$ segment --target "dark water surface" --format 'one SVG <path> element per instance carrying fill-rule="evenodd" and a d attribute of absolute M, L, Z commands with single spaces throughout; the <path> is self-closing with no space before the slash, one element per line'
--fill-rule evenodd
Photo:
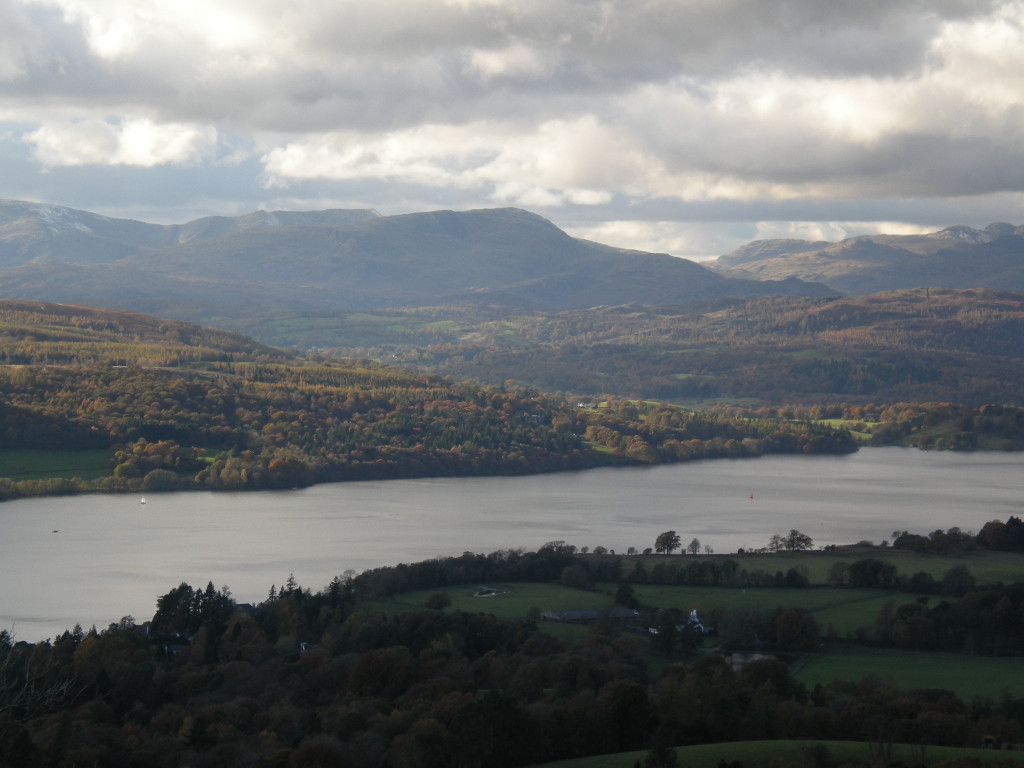
<path fill-rule="evenodd" d="M 819 545 L 886 539 L 897 529 L 920 533 L 957 526 L 976 532 L 986 521 L 1021 514 L 1024 507 L 1024 454 L 960 454 L 879 447 L 840 457 L 771 456 L 744 460 L 719 460 L 636 469 L 606 469 L 528 477 L 401 480 L 323 485 L 295 491 L 246 493 L 201 492 L 150 495 L 143 506 L 137 496 L 85 496 L 21 500 L 0 504 L 0 627 L 29 642 L 53 636 L 77 624 L 101 628 L 129 613 L 139 622 L 153 617 L 156 598 L 179 584 L 229 586 L 238 602 L 257 602 L 293 574 L 301 586 L 317 591 L 342 572 L 442 556 L 520 547 L 530 551 L 559 538 L 577 546 L 604 546 L 618 552 L 651 547 L 660 531 L 676 529 L 685 544 L 695 537 L 719 553 L 765 546 L 771 535 L 799 528 Z"/>

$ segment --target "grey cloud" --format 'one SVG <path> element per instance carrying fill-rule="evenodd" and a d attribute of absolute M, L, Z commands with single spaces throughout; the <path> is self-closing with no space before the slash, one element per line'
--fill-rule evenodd
<path fill-rule="evenodd" d="M 501 103 L 514 104 L 517 112 L 542 116 L 564 109 L 559 100 L 567 96 L 604 98 L 647 83 L 688 77 L 698 83 L 751 70 L 814 75 L 899 75 L 923 66 L 931 37 L 944 18 L 982 13 L 990 2 L 882 2 L 828 3 L 812 0 L 767 3 L 762 0 L 724 0 L 714 3 L 653 2 L 640 11 L 633 1 L 554 0 L 533 4 L 461 4 L 393 2 L 338 2 L 275 8 L 283 39 L 295 44 L 268 67 L 224 67 L 213 52 L 181 48 L 188 40 L 151 41 L 123 60 L 103 61 L 88 56 L 83 30 L 50 10 L 33 11 L 31 23 L 35 38 L 47 41 L 28 62 L 28 77 L 0 84 L 0 98 L 46 101 L 55 97 L 111 108 L 129 103 L 168 120 L 222 120 L 253 129 L 322 130 L 343 124 L 369 128 L 409 124 L 441 110 L 469 119 Z M 474 52 L 499 52 L 518 45 L 536 54 L 543 69 L 528 76 L 514 73 L 483 79 L 468 65 Z"/>
<path fill-rule="evenodd" d="M 329 54 L 334 51 L 391 57 L 415 57 L 461 47 L 499 48 L 516 41 L 559 52 L 568 67 L 602 82 L 688 73 L 697 76 L 714 75 L 757 64 L 772 68 L 848 74 L 896 74 L 920 63 L 934 30 L 946 19 L 983 15 L 996 3 L 961 0 L 942 2 L 863 0 L 852 4 L 816 0 L 720 0 L 714 3 L 651 2 L 640 5 L 630 0 L 597 3 L 592 0 L 551 0 L 545 3 L 459 6 L 417 2 L 335 3 L 309 32 L 308 42 Z"/>
<path fill-rule="evenodd" d="M 430 123 L 456 126 L 492 122 L 533 135 L 544 122 L 591 118 L 668 174 L 706 173 L 808 191 L 799 200 L 681 200 L 666 189 L 644 188 L 644 178 L 608 179 L 611 203 L 577 207 L 567 201 L 540 211 L 559 223 L 628 219 L 753 222 L 776 219 L 924 221 L 933 209 L 946 224 L 967 207 L 981 218 L 985 203 L 1005 213 L 1024 182 L 1021 103 L 983 113 L 942 92 L 926 106 L 933 119 L 886 128 L 870 140 L 857 141 L 777 112 L 763 118 L 715 107 L 721 85 L 766 73 L 795 81 L 857 78 L 875 82 L 907 80 L 936 66 L 932 44 L 945 22 L 989 15 L 1000 3 L 991 0 L 719 0 L 715 2 L 552 0 L 546 2 L 450 3 L 413 0 L 312 0 L 304 3 L 252 0 L 252 9 L 274 34 L 234 51 L 206 45 L 197 30 L 155 31 L 146 44 L 120 58 L 101 59 L 90 51 L 84 28 L 50 6 L 0 0 L 0 117 L 18 121 L 0 141 L 5 173 L 0 192 L 9 197 L 29 196 L 89 209 L 101 201 L 106 213 L 141 216 L 147 210 L 239 212 L 266 204 L 372 206 L 387 212 L 493 204 L 496 180 L 456 189 L 374 178 L 294 180 L 285 190 L 264 188 L 259 154 L 318 132 L 361 132 L 368 137 Z M 221 156 L 244 144 L 254 155 L 231 169 L 209 165 L 191 168 L 53 168 L 41 176 L 21 138 L 48 120 L 133 118 L 216 126 L 219 135 L 236 136 Z M 965 204 L 968 194 L 983 202 Z"/>

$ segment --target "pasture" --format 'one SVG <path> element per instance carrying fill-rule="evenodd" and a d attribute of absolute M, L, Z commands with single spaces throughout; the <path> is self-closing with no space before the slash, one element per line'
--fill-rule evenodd
<path fill-rule="evenodd" d="M 417 590 L 399 594 L 388 600 L 367 602 L 369 608 L 391 611 L 422 609 L 428 597 L 435 592 L 445 591 L 452 600 L 451 610 L 489 613 L 504 619 L 526 619 L 533 608 L 539 612 L 555 610 L 592 609 L 597 610 L 616 607 L 610 594 L 604 591 L 584 591 L 555 584 L 517 583 L 512 584 L 456 585 L 441 589 Z M 487 586 L 497 594 L 489 597 L 475 597 L 481 586 Z"/>
<path fill-rule="evenodd" d="M 952 690 L 965 701 L 979 695 L 997 700 L 1005 689 L 1015 696 L 1024 696 L 1024 669 L 1019 658 L 967 656 L 879 649 L 833 641 L 853 637 L 862 629 L 871 637 L 878 612 L 890 600 L 895 606 L 916 601 L 917 595 L 893 591 L 827 587 L 742 589 L 730 588 L 634 585 L 634 594 L 645 608 L 677 608 L 685 612 L 695 608 L 705 617 L 713 617 L 715 609 L 749 611 L 796 607 L 806 608 L 813 614 L 826 641 L 820 653 L 802 657 L 793 676 L 809 688 L 835 680 L 859 681 L 867 675 L 901 688 L 940 688 Z M 429 595 L 443 590 L 451 597 L 451 610 L 489 613 L 503 619 L 520 620 L 548 611 L 616 608 L 613 598 L 614 585 L 602 584 L 594 591 L 585 591 L 556 584 L 514 583 L 485 585 L 495 593 L 488 597 L 476 596 L 481 585 L 455 585 L 442 590 L 434 589 L 405 592 L 388 599 L 365 602 L 367 608 L 391 613 L 424 609 Z M 591 625 L 543 621 L 538 623 L 541 630 L 571 645 L 586 639 L 592 632 Z M 653 674 L 667 662 L 650 648 L 643 653 Z M 716 644 L 715 636 L 705 638 L 705 649 Z"/>
<path fill-rule="evenodd" d="M 887 601 L 912 602 L 916 596 L 892 591 L 823 587 L 813 587 L 798 589 L 772 588 L 755 588 L 747 589 L 731 588 L 636 585 L 633 592 L 643 605 L 664 608 L 678 608 L 687 612 L 695 608 L 702 614 L 717 608 L 735 611 L 771 610 L 778 608 L 806 608 L 814 615 L 823 635 L 831 628 L 835 636 L 846 637 L 862 627 L 871 627 L 880 609 Z"/>
<path fill-rule="evenodd" d="M 835 680 L 858 681 L 866 677 L 871 677 L 901 689 L 945 689 L 954 691 L 962 700 L 969 701 L 977 696 L 998 700 L 1005 691 L 1015 697 L 1024 696 L 1024 666 L 1018 657 L 986 657 L 905 651 L 838 644 L 828 644 L 824 652 L 809 659 L 795 672 L 794 677 L 809 688 Z"/>
<path fill-rule="evenodd" d="M 770 574 L 784 573 L 793 568 L 806 575 L 811 585 L 828 585 L 830 568 L 839 561 L 848 565 L 862 559 L 876 559 L 896 566 L 900 575 L 910 576 L 920 571 L 926 572 L 939 581 L 953 566 L 966 565 L 980 584 L 1024 582 L 1024 554 L 989 550 L 974 550 L 945 555 L 925 554 L 879 546 L 841 546 L 833 549 L 796 552 L 726 554 L 720 555 L 642 555 L 624 558 L 623 571 L 628 574 L 632 569 L 631 562 L 642 561 L 648 573 L 659 563 L 671 562 L 684 566 L 691 558 L 721 562 L 728 559 L 737 562 L 741 571 Z"/>
<path fill-rule="evenodd" d="M 47 450 L 25 449 L 0 449 L 0 476 L 16 480 L 61 479 L 81 478 L 88 480 L 107 476 L 111 473 L 110 454 L 106 449 L 94 450 Z"/>

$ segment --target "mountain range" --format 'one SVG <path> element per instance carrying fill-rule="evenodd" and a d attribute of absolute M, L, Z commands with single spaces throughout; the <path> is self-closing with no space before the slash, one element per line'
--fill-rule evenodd
<path fill-rule="evenodd" d="M 441 306 L 489 308 L 490 314 L 552 312 L 604 306 L 674 306 L 728 299 L 748 300 L 769 296 L 815 298 L 864 295 L 916 287 L 995 288 L 1024 293 L 1024 227 L 997 222 L 981 230 L 957 225 L 930 234 L 860 236 L 841 241 L 761 240 L 702 264 L 668 255 L 621 249 L 572 237 L 539 215 L 515 208 L 432 212 L 385 216 L 368 209 L 299 212 L 259 211 L 238 217 L 208 217 L 170 226 L 118 219 L 64 207 L 17 201 L 0 201 L 0 298 L 58 302 L 129 310 L 247 333 L 262 341 L 293 346 L 333 346 L 339 319 L 354 312 Z"/>
<path fill-rule="evenodd" d="M 573 238 L 542 217 L 516 208 L 460 212 L 442 211 L 383 217 L 372 210 L 333 210 L 313 212 L 259 212 L 239 217 L 214 217 L 168 226 L 116 219 L 56 206 L 9 201 L 0 203 L 0 298 L 43 300 L 127 309 L 237 329 L 237 318 L 259 312 L 342 312 L 380 308 L 471 303 L 547 311 L 603 305 L 672 304 L 724 297 L 750 298 L 769 295 L 822 296 L 835 293 L 826 287 L 792 279 L 775 282 L 725 276 L 696 263 L 667 255 L 631 251 Z"/>
<path fill-rule="evenodd" d="M 836 242 L 781 239 L 754 241 L 707 264 L 724 275 L 754 279 L 797 279 L 822 283 L 845 295 L 865 295 L 883 291 L 925 287 L 938 287 L 959 289 L 986 288 L 1024 292 L 1024 227 L 1005 223 L 994 223 L 981 230 L 963 226 L 953 226 L 931 233 L 916 235 L 878 235 L 853 237 Z"/>

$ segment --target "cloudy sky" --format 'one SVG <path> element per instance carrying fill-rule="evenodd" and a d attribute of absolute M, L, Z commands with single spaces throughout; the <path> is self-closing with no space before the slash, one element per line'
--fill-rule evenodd
<path fill-rule="evenodd" d="M 1024 3 L 980 0 L 168 0 L 0 0 L 0 198 L 46 202 L 161 223 L 262 209 L 374 208 L 384 215 L 426 210 L 516 206 L 540 213 L 572 234 L 612 244 L 701 259 L 760 237 L 836 238 L 868 232 L 925 232 L 951 224 L 1024 223 Z"/>

